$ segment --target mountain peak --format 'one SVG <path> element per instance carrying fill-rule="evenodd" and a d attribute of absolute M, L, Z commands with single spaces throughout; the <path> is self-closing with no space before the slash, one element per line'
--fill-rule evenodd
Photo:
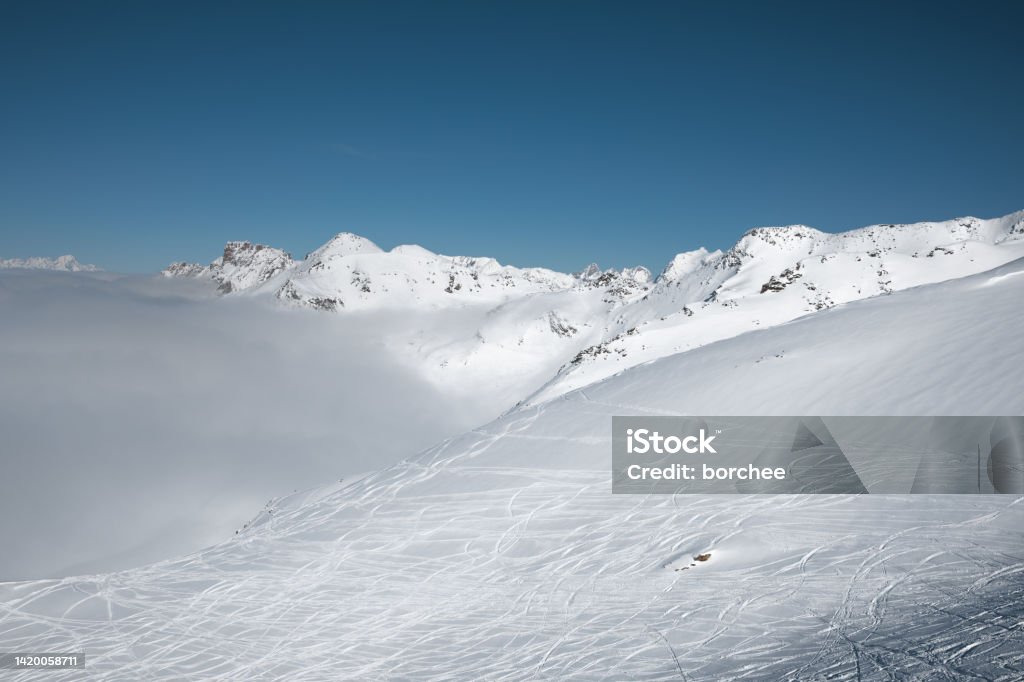
<path fill-rule="evenodd" d="M 432 258 L 439 255 L 419 245 L 411 244 L 403 244 L 393 248 L 389 253 L 394 254 L 403 255 L 421 258 Z"/>
<path fill-rule="evenodd" d="M 268 246 L 247 241 L 228 241 L 225 245 L 221 260 L 223 265 L 248 266 L 259 260 L 273 259 L 283 257 L 291 261 L 291 256 L 287 252 Z"/>
<path fill-rule="evenodd" d="M 340 232 L 312 253 L 322 258 L 327 257 L 346 256 L 356 254 L 381 253 L 382 249 L 369 239 L 350 232 Z"/>
<path fill-rule="evenodd" d="M 640 266 L 625 268 L 619 271 L 613 269 L 603 270 L 595 263 L 591 263 L 585 269 L 572 274 L 575 278 L 584 282 L 601 285 L 609 283 L 620 278 L 637 285 L 645 285 L 651 281 L 651 273 L 646 267 Z"/>
<path fill-rule="evenodd" d="M 266 282 L 282 272 L 294 267 L 295 263 L 290 254 L 280 249 L 247 241 L 234 240 L 226 242 L 221 256 L 205 267 L 195 263 L 177 262 L 171 264 L 160 273 L 166 277 L 174 277 L 209 278 L 218 284 L 218 289 L 223 293 L 227 293 L 254 288 Z"/>
<path fill-rule="evenodd" d="M 746 232 L 737 242 L 731 251 L 738 253 L 755 253 L 767 250 L 772 251 L 790 251 L 803 248 L 808 244 L 828 238 L 829 234 L 805 225 L 796 224 L 783 226 L 768 226 L 756 227 Z"/>
<path fill-rule="evenodd" d="M 676 254 L 671 261 L 667 264 L 658 278 L 658 281 L 674 281 L 691 272 L 697 267 L 707 261 L 710 256 L 720 256 L 721 252 L 717 251 L 712 254 L 705 248 L 701 247 L 695 250 Z"/>
<path fill-rule="evenodd" d="M 586 280 L 595 278 L 601 275 L 603 272 L 597 263 L 591 263 L 580 271 L 573 274 L 579 279 Z"/>

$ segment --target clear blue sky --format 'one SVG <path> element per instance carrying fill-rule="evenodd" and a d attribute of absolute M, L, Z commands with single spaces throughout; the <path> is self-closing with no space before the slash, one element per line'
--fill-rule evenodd
<path fill-rule="evenodd" d="M 1024 3 L 722 2 L 357 2 L 7 2 L 0 11 L 0 257 L 73 254 L 111 269 L 147 272 L 174 260 L 210 261 L 228 239 L 249 239 L 280 246 L 300 257 L 340 230 L 359 232 L 386 247 L 412 242 L 448 254 L 491 255 L 511 264 L 577 269 L 592 261 L 616 267 L 639 263 L 660 269 L 673 253 L 699 246 L 726 247 L 750 226 L 802 222 L 827 230 L 973 214 L 988 218 L 1024 207 Z"/>

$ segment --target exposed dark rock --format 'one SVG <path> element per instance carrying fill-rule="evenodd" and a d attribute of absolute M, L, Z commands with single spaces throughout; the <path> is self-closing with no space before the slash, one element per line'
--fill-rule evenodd
<path fill-rule="evenodd" d="M 786 268 L 779 277 L 771 276 L 768 282 L 763 285 L 760 291 L 761 294 L 771 291 L 776 292 L 781 291 L 796 280 L 802 277 L 802 274 L 797 272 L 793 269 Z"/>

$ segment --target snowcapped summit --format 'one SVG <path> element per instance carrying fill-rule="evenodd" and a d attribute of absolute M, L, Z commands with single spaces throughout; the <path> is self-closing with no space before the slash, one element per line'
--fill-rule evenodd
<path fill-rule="evenodd" d="M 414 258 L 434 258 L 439 255 L 419 245 L 413 244 L 402 244 L 394 247 L 389 253 L 393 255 Z"/>
<path fill-rule="evenodd" d="M 307 256 L 307 260 L 312 259 L 323 259 L 335 257 L 343 257 L 355 254 L 376 253 L 381 253 L 382 249 L 370 240 L 358 235 L 348 232 L 340 232 L 323 245 Z"/>
<path fill-rule="evenodd" d="M 755 245 L 761 243 L 781 249 L 789 248 L 806 240 L 820 239 L 828 234 L 814 228 L 800 224 L 781 226 L 765 226 L 753 228 L 744 233 L 736 245 L 740 247 Z"/>
<path fill-rule="evenodd" d="M 652 274 L 650 270 L 642 265 L 630 268 L 626 268 L 622 270 L 622 276 L 640 285 L 646 285 L 652 280 Z"/>
<path fill-rule="evenodd" d="M 75 272 L 91 272 L 102 271 L 98 266 L 87 264 L 81 264 L 73 255 L 67 254 L 55 258 L 39 257 L 32 257 L 25 259 L 0 259 L 0 269 L 30 269 Z"/>
<path fill-rule="evenodd" d="M 677 254 L 664 268 L 657 281 L 661 282 L 676 281 L 689 274 L 709 260 L 721 257 L 721 251 L 709 252 L 702 247 L 695 250 Z"/>

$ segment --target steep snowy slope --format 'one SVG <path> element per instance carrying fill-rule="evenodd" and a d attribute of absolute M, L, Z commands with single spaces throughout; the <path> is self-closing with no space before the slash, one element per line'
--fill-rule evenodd
<path fill-rule="evenodd" d="M 0 259 L 0 269 L 35 269 L 74 272 L 95 272 L 101 270 L 97 266 L 79 263 L 73 255 L 68 254 L 56 258 L 36 257 L 24 259 Z"/>
<path fill-rule="evenodd" d="M 757 329 L 776 325 L 834 306 L 911 287 L 953 279 L 980 272 L 1024 256 L 1024 211 L 993 220 L 963 218 L 947 222 L 873 226 L 838 234 L 828 234 L 803 226 L 751 229 L 730 251 L 710 253 L 704 250 L 678 255 L 666 268 L 649 294 L 616 313 L 620 334 L 584 351 L 529 401 L 539 402 L 591 383 L 635 365 Z"/>
<path fill-rule="evenodd" d="M 1024 503 L 1012 496 L 647 496 L 610 494 L 610 417 L 614 414 L 1023 414 L 1024 373 L 1019 340 L 1024 329 L 1024 259 L 980 275 L 861 301 L 659 360 L 547 403 L 523 409 L 350 486 L 295 497 L 264 513 L 239 537 L 191 557 L 112 575 L 0 585 L 0 639 L 10 651 L 86 651 L 90 679 L 816 679 L 1019 679 L 1024 659 Z M 81 679 L 81 673 L 47 673 L 47 679 Z M 21 672 L 10 679 L 37 679 L 39 674 Z"/>

